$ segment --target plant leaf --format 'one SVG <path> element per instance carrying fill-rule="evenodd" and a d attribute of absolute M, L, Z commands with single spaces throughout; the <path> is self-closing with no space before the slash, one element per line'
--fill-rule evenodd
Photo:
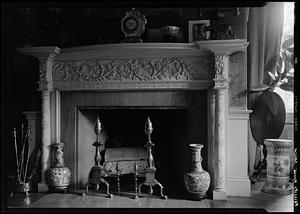
<path fill-rule="evenodd" d="M 288 49 L 293 43 L 294 45 L 294 36 L 292 35 L 290 36 L 288 36 L 283 42 L 281 47 L 284 49 Z"/>
<path fill-rule="evenodd" d="M 285 68 L 285 64 L 284 60 L 282 60 L 282 64 L 280 73 L 282 74 L 284 72 Z"/>
<path fill-rule="evenodd" d="M 294 68 L 293 67 L 289 69 L 286 76 L 290 76 L 294 77 Z"/>
<path fill-rule="evenodd" d="M 274 74 L 268 71 L 269 76 L 274 80 L 276 80 L 276 78 Z"/>
<path fill-rule="evenodd" d="M 279 87 L 284 90 L 287 91 L 293 92 L 294 90 L 294 84 L 292 84 L 288 82 L 289 83 L 284 83 L 281 85 Z"/>

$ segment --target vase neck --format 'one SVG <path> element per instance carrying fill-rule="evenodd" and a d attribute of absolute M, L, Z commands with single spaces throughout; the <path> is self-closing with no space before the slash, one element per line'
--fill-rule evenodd
<path fill-rule="evenodd" d="M 55 159 L 55 167 L 64 167 L 64 158 L 63 154 L 64 156 L 63 150 L 63 146 L 58 146 L 57 148 L 56 146 Z"/>
<path fill-rule="evenodd" d="M 191 170 L 196 171 L 201 171 L 203 170 L 202 165 L 201 148 L 196 148 L 198 149 L 193 148 L 192 150 L 191 148 Z"/>
<path fill-rule="evenodd" d="M 201 161 L 199 162 L 192 161 L 191 164 L 191 170 L 194 171 L 198 171 L 196 172 L 200 171 L 198 172 L 203 171 L 202 165 Z"/>

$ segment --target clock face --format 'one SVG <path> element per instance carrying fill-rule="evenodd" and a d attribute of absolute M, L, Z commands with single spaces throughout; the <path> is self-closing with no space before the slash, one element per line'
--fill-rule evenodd
<path fill-rule="evenodd" d="M 136 20 L 131 18 L 132 19 L 127 19 L 125 23 L 126 28 L 129 30 L 134 30 L 137 26 L 137 21 Z"/>

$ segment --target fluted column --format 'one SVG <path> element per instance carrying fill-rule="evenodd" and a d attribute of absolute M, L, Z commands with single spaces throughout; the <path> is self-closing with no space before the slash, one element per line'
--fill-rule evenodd
<path fill-rule="evenodd" d="M 217 197 L 221 197 L 220 194 L 222 194 L 222 197 L 226 197 L 225 172 L 225 163 L 226 165 L 225 158 L 225 136 L 226 138 L 225 129 L 225 89 L 217 89 L 215 92 L 215 135 L 214 150 L 214 154 L 216 158 L 214 160 L 214 200 L 216 196 Z"/>
<path fill-rule="evenodd" d="M 51 134 L 50 129 L 51 131 L 50 122 L 50 116 L 51 118 L 50 109 L 50 91 L 42 91 L 42 112 L 41 129 L 42 127 L 41 134 L 41 175 L 42 179 L 40 184 L 39 182 L 38 191 L 41 192 L 49 190 L 45 182 L 45 174 L 46 170 L 50 167 L 50 156 Z"/>

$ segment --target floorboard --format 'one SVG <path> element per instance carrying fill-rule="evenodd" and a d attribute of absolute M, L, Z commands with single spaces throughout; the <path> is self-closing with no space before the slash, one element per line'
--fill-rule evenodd
<path fill-rule="evenodd" d="M 265 182 L 257 182 L 252 185 L 252 192 L 251 197 L 236 197 L 230 196 L 225 200 L 218 200 L 204 199 L 201 201 L 186 200 L 170 198 L 166 200 L 163 200 L 155 196 L 148 197 L 144 193 L 140 199 L 133 199 L 134 194 L 130 193 L 118 195 L 114 195 L 113 198 L 107 198 L 105 194 L 100 192 L 91 191 L 84 197 L 81 196 L 80 191 L 71 191 L 65 194 L 61 193 L 54 193 L 50 194 L 42 193 L 30 193 L 29 198 L 21 194 L 16 194 L 12 197 L 8 197 L 8 208 L 43 208 L 41 209 L 50 208 L 70 208 L 74 209 L 79 208 L 152 208 L 175 208 L 176 211 L 179 208 L 213 208 L 220 209 L 218 208 L 227 209 L 236 208 L 259 209 L 259 208 L 264 209 L 269 212 L 293 212 L 293 194 L 281 196 L 265 193 L 260 190 Z"/>

